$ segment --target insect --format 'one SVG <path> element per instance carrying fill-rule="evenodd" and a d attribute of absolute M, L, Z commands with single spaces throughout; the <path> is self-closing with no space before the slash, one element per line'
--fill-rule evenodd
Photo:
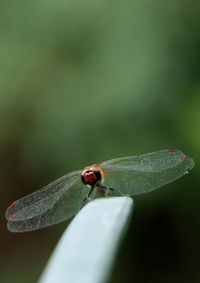
<path fill-rule="evenodd" d="M 151 191 L 171 182 L 188 173 L 188 170 L 194 166 L 194 161 L 179 150 L 172 149 L 168 149 L 136 156 L 124 157 L 110 160 L 84 168 L 83 170 L 79 170 L 65 175 L 49 184 L 41 189 L 14 202 L 9 206 L 6 212 L 6 217 L 8 221 L 8 229 L 13 232 L 22 232 L 34 230 L 61 222 L 74 215 L 79 211 L 81 207 L 89 201 L 91 197 L 94 198 L 99 194 L 103 196 L 116 194 L 119 195 L 133 196 Z"/>

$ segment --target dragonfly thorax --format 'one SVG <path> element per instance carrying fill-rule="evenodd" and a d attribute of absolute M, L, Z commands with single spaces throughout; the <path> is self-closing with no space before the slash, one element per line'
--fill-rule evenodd
<path fill-rule="evenodd" d="M 96 183 L 101 181 L 102 177 L 101 171 L 99 169 L 95 168 L 87 168 L 84 170 L 83 171 L 81 175 L 82 182 L 87 185 L 94 186 Z"/>

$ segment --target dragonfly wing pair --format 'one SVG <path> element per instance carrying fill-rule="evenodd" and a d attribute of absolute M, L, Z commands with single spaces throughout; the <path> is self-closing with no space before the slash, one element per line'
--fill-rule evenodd
<path fill-rule="evenodd" d="M 86 193 L 84 186 L 81 181 L 80 176 L 81 171 L 77 171 L 65 175 L 41 189 L 15 202 L 7 209 L 6 213 L 6 217 L 8 220 L 8 229 L 13 232 L 21 232 L 35 230 L 44 227 L 52 225 L 63 221 L 77 213 L 81 206 L 81 203 Z"/>
<path fill-rule="evenodd" d="M 41 189 L 17 201 L 10 205 L 6 212 L 6 217 L 8 221 L 8 229 L 13 232 L 21 232 L 34 230 L 61 222 L 72 216 L 78 212 L 81 206 L 82 202 L 88 191 L 81 178 L 82 169 L 68 174 L 60 178 Z M 184 155 L 181 151 L 175 150 L 163 150 L 138 156 L 133 156 L 115 159 L 107 161 L 95 166 L 99 167 L 102 175 L 103 172 L 104 185 L 107 187 L 112 187 L 117 189 L 124 194 L 131 196 L 151 191 L 177 179 L 186 174 L 194 165 L 194 161 L 189 157 Z"/>
<path fill-rule="evenodd" d="M 102 163 L 102 167 L 106 175 L 104 185 L 116 188 L 126 195 L 131 196 L 144 193 L 149 192 L 175 180 L 188 173 L 188 170 L 192 169 L 194 165 L 194 161 L 189 157 L 184 155 L 184 153 L 180 151 L 171 149 L 172 150 L 163 150 L 159 151 L 138 156 L 133 156 L 116 159 L 108 161 Z"/>

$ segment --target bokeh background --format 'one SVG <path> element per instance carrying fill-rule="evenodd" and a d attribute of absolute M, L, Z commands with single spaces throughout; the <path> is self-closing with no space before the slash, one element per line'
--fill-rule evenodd
<path fill-rule="evenodd" d="M 5 283 L 33 283 L 38 279 L 53 249 L 66 226 L 68 222 L 37 231 L 21 234 L 13 234 L 7 231 L 4 213 L 9 203 L 41 187 L 66 173 L 100 161 L 123 156 L 140 154 L 167 148 L 178 148 L 195 159 L 196 166 L 187 176 L 152 193 L 136 197 L 134 214 L 111 275 L 110 283 L 129 282 L 141 283 L 146 282 L 170 282 L 195 283 L 200 282 L 199 266 L 200 262 L 200 229 L 199 225 L 200 207 L 199 169 L 200 153 L 200 70 L 199 66 L 200 34 L 200 2 L 195 0 L 151 1 L 146 0 L 102 1 L 60 0 L 56 1 L 36 0 L 0 1 L 0 143 L 1 223 L 0 282 Z"/>

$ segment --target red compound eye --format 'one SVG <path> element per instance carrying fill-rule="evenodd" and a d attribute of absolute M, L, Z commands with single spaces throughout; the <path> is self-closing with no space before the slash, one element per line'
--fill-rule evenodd
<path fill-rule="evenodd" d="M 88 185 L 92 185 L 91 186 L 96 184 L 97 182 L 101 180 L 102 176 L 100 170 L 96 168 L 90 167 L 88 167 L 84 170 L 83 171 L 81 175 L 81 178 L 84 184 Z"/>
<path fill-rule="evenodd" d="M 176 152 L 178 150 L 174 149 L 168 149 L 169 152 Z"/>
<path fill-rule="evenodd" d="M 86 172 L 84 175 L 84 177 L 85 183 L 89 184 L 97 182 L 96 181 L 96 176 L 94 172 Z"/>

